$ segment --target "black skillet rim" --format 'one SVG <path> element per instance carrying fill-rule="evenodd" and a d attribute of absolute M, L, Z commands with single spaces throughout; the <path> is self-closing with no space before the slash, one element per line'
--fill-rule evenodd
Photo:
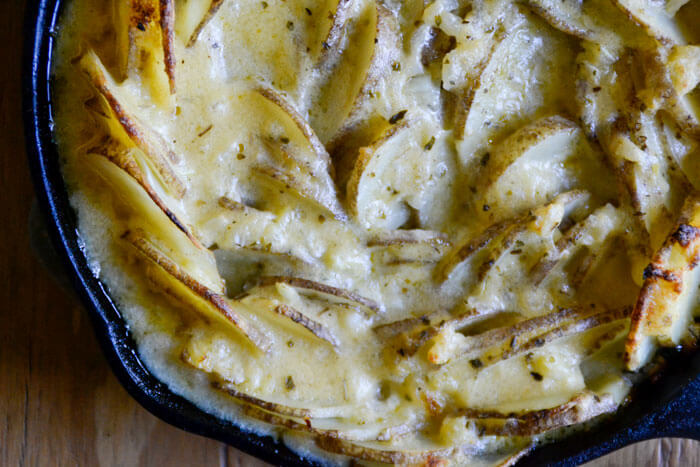
<path fill-rule="evenodd" d="M 261 436 L 242 430 L 235 424 L 208 414 L 174 393 L 148 372 L 140 360 L 127 326 L 105 288 L 90 270 L 76 229 L 75 214 L 70 206 L 60 170 L 58 153 L 52 134 L 53 127 L 51 103 L 50 74 L 53 43 L 62 0 L 41 0 L 27 3 L 25 15 L 25 38 L 22 75 L 23 109 L 27 154 L 37 198 L 54 245 L 60 256 L 73 285 L 87 309 L 101 348 L 117 378 L 132 397 L 151 413 L 170 424 L 187 431 L 221 441 L 272 464 L 295 466 L 323 465 L 303 458 L 270 436 Z M 519 462 L 517 466 L 575 466 L 640 440 L 670 436 L 700 439 L 700 413 L 696 413 L 700 399 L 700 353 L 670 352 L 667 365 L 659 376 L 641 384 L 635 390 L 634 402 L 619 411 L 616 416 L 592 429 L 535 449 Z"/>

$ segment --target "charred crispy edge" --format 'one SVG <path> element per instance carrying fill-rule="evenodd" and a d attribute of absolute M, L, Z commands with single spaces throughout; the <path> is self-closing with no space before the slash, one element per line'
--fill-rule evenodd
<path fill-rule="evenodd" d="M 278 314 L 287 318 L 293 322 L 303 327 L 316 337 L 330 344 L 334 347 L 338 347 L 339 343 L 336 337 L 323 325 L 313 320 L 289 305 L 282 304 L 276 306 L 273 311 Z"/>
<path fill-rule="evenodd" d="M 334 169 L 329 155 L 323 144 L 319 139 L 315 132 L 308 123 L 297 111 L 290 103 L 286 101 L 282 95 L 270 88 L 261 86 L 256 89 L 257 93 L 284 111 L 292 120 L 297 127 L 307 139 L 314 153 L 326 164 L 329 174 L 334 178 Z"/>
<path fill-rule="evenodd" d="M 118 154 L 119 148 L 112 147 L 119 143 L 113 142 L 111 137 L 107 137 L 106 144 L 88 150 L 88 153 L 96 154 L 104 157 L 129 175 L 138 183 L 151 199 L 177 228 L 183 232 L 197 248 L 204 249 L 203 245 L 167 205 L 148 182 L 141 169 L 134 159 L 124 154 Z"/>
<path fill-rule="evenodd" d="M 669 271 L 666 267 L 666 261 L 676 243 L 683 248 L 687 256 L 690 270 L 694 269 L 700 261 L 700 226 L 691 225 L 692 210 L 696 209 L 700 204 L 700 196 L 694 193 L 688 199 L 676 227 L 668 237 L 649 265 L 644 272 L 644 283 L 637 300 L 632 316 L 630 331 L 626 341 L 624 359 L 629 369 L 633 371 L 639 369 L 645 362 L 640 362 L 633 356 L 638 348 L 643 345 L 642 341 L 646 337 L 651 337 L 646 334 L 646 324 L 653 315 L 664 312 L 664 307 L 657 304 L 655 298 L 660 289 L 665 289 L 670 285 L 671 291 L 677 295 L 681 294 L 683 285 L 681 274 L 685 271 Z"/>
<path fill-rule="evenodd" d="M 427 244 L 436 247 L 452 246 L 448 236 L 442 232 L 432 231 L 397 230 L 386 233 L 383 233 L 369 239 L 366 245 L 371 248 L 376 247 L 388 247 L 396 245 L 406 245 Z M 424 238 L 420 238 L 420 234 L 424 234 Z"/>
<path fill-rule="evenodd" d="M 336 10 L 333 14 L 333 22 L 325 39 L 322 43 L 322 47 L 320 56 L 316 65 L 317 69 L 322 70 L 333 66 L 334 56 L 340 56 L 339 50 L 342 38 L 350 19 L 350 10 L 352 5 L 355 0 L 339 0 L 337 5 Z"/>
<path fill-rule="evenodd" d="M 561 132 L 574 133 L 580 128 L 574 122 L 557 115 L 540 119 L 518 130 L 506 139 L 492 154 L 485 167 L 486 173 L 482 183 L 483 189 L 489 189 L 508 169 L 513 164 L 530 149 L 542 143 L 551 137 Z M 518 150 L 513 151 L 513 145 Z"/>
<path fill-rule="evenodd" d="M 336 197 L 331 203 L 326 203 L 319 199 L 309 191 L 293 177 L 274 167 L 267 165 L 256 165 L 251 168 L 254 174 L 262 177 L 294 191 L 300 196 L 327 210 L 336 220 L 345 221 L 348 219 Z"/>
<path fill-rule="evenodd" d="M 175 9 L 174 0 L 160 0 L 160 23 L 163 47 L 165 71 L 168 77 L 171 95 L 176 93 L 175 74 L 176 61 L 174 45 L 175 27 Z"/>
<path fill-rule="evenodd" d="M 447 448 L 416 452 L 378 449 L 372 447 L 351 442 L 337 438 L 329 437 L 320 437 L 315 440 L 318 447 L 332 453 L 339 454 L 360 459 L 369 462 L 377 462 L 387 464 L 397 464 L 401 465 L 422 463 L 429 465 L 433 462 L 449 457 L 454 452 L 454 448 Z"/>
<path fill-rule="evenodd" d="M 572 24 L 567 23 L 567 21 L 559 17 L 555 11 L 540 2 L 540 0 L 528 0 L 527 5 L 531 11 L 546 21 L 552 27 L 560 31 L 580 39 L 589 40 L 593 40 L 593 32 L 587 29 L 580 28 Z"/>
<path fill-rule="evenodd" d="M 518 413 L 504 414 L 499 412 L 474 409 L 458 409 L 454 415 L 462 416 L 475 420 L 477 425 L 486 435 L 505 436 L 530 436 L 579 423 L 607 413 L 615 412 L 619 406 L 608 396 L 599 396 L 588 393 L 583 393 L 563 404 L 555 407 L 539 410 Z M 590 404 L 590 408 L 584 406 Z"/>
<path fill-rule="evenodd" d="M 165 148 L 166 156 L 154 148 L 146 135 L 146 131 L 137 120 L 124 109 L 110 88 L 103 66 L 95 53 L 94 58 L 97 62 L 95 67 L 89 66 L 83 66 L 84 71 L 97 91 L 103 96 L 114 115 L 129 137 L 149 158 L 155 166 L 166 184 L 178 199 L 182 198 L 186 192 L 186 186 L 177 176 L 168 159 L 175 161 L 176 155 Z M 165 147 L 165 142 L 161 140 L 160 142 Z M 159 138 L 158 134 L 152 136 Z"/>
<path fill-rule="evenodd" d="M 357 199 L 359 195 L 359 185 L 368 166 L 380 148 L 400 133 L 406 130 L 410 127 L 411 123 L 407 117 L 401 122 L 390 127 L 376 140 L 369 146 L 361 148 L 360 149 L 346 186 L 347 196 L 351 211 L 357 216 L 358 210 Z"/>
<path fill-rule="evenodd" d="M 203 18 L 197 26 L 192 34 L 188 40 L 186 47 L 190 48 L 196 43 L 200 35 L 203 30 L 216 14 L 218 12 L 224 1 L 225 0 L 212 0 L 209 8 L 207 12 Z"/>
<path fill-rule="evenodd" d="M 356 303 L 368 309 L 373 312 L 377 313 L 381 311 L 381 306 L 375 301 L 350 291 L 334 287 L 324 284 L 305 279 L 299 278 L 276 276 L 260 277 L 258 284 L 261 286 L 267 286 L 279 283 L 283 283 L 295 288 L 309 290 L 333 296 L 352 302 Z"/>
<path fill-rule="evenodd" d="M 269 344 L 259 332 L 252 327 L 228 305 L 225 298 L 202 284 L 187 273 L 161 251 L 154 246 L 140 231 L 126 231 L 122 237 L 137 249 L 143 255 L 158 266 L 165 272 L 182 284 L 200 298 L 214 307 L 218 313 L 250 340 L 256 347 L 264 351 L 269 350 Z"/>

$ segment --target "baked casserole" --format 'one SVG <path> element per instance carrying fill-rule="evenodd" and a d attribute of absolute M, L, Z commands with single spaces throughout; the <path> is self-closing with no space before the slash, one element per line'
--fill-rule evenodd
<path fill-rule="evenodd" d="M 91 265 L 125 315 L 147 368 L 173 390 L 209 412 L 262 433 L 274 434 L 305 456 L 335 463 L 426 465 L 511 465 L 535 446 L 608 418 L 627 402 L 633 385 L 648 374 L 658 347 L 695 346 L 700 327 L 700 1 L 602 0 L 113 0 L 67 2 L 59 32 L 54 81 L 56 136 L 80 231 Z"/>

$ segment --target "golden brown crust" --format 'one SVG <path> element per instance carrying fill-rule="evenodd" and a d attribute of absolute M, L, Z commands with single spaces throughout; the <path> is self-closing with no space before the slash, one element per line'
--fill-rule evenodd
<path fill-rule="evenodd" d="M 652 349 L 657 345 L 671 346 L 678 344 L 678 337 L 672 334 L 673 327 L 680 321 L 681 327 L 694 306 L 692 301 L 684 306 L 691 306 L 690 310 L 673 310 L 682 305 L 681 300 L 686 292 L 697 298 L 697 291 L 688 290 L 688 283 L 693 284 L 692 277 L 698 274 L 697 267 L 700 262 L 700 198 L 696 195 L 691 195 L 686 201 L 683 211 L 675 227 L 644 272 L 644 284 L 640 293 L 632 315 L 632 322 L 626 344 L 624 358 L 630 370 L 636 370 L 648 362 Z"/>

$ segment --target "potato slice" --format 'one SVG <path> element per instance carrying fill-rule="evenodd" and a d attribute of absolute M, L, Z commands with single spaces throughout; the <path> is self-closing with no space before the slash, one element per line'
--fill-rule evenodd
<path fill-rule="evenodd" d="M 604 414 L 615 412 L 619 406 L 619 402 L 609 395 L 599 396 L 590 392 L 585 392 L 576 396 L 566 403 L 555 407 L 540 410 L 508 414 L 504 414 L 499 412 L 474 409 L 459 409 L 453 417 L 464 417 L 469 420 L 473 420 L 479 430 L 487 435 L 498 436 L 530 436 L 581 423 Z"/>
<path fill-rule="evenodd" d="M 496 141 L 509 132 L 533 118 L 535 108 L 547 107 L 557 99 L 558 90 L 546 84 L 552 81 L 565 81 L 568 73 L 573 70 L 568 55 L 561 52 L 569 47 L 565 38 L 554 36 L 530 15 L 517 12 L 502 25 L 502 34 L 494 33 L 493 39 L 478 47 L 487 51 L 479 64 L 463 64 L 459 68 L 454 64 L 452 56 L 461 50 L 460 46 L 448 56 L 451 64 L 457 70 L 449 72 L 451 77 L 464 69 L 470 77 L 461 93 L 459 107 L 455 124 L 455 131 L 458 141 L 457 149 L 462 162 L 466 167 L 477 157 L 481 157 L 489 149 L 482 146 L 482 141 Z M 534 69 L 524 63 L 538 63 Z M 546 41 L 539 40 L 546 35 Z M 535 47 L 535 43 L 545 45 Z M 477 76 L 471 77 L 476 70 Z"/>
<path fill-rule="evenodd" d="M 376 230 L 419 229 L 426 225 L 437 223 L 446 216 L 450 206 L 450 184 L 454 181 L 455 171 L 451 170 L 455 165 L 454 159 L 442 136 L 443 132 L 419 114 L 411 115 L 400 111 L 394 124 L 368 146 L 361 147 L 346 185 L 346 197 L 350 212 L 363 227 Z"/>
<path fill-rule="evenodd" d="M 125 79 L 135 72 L 141 73 L 150 87 L 152 95 L 157 102 L 165 102 L 168 95 L 175 93 L 175 70 L 176 60 L 174 47 L 175 21 L 175 11 L 174 0 L 113 0 L 113 18 L 116 37 L 116 50 L 119 74 L 121 79 Z"/>
<path fill-rule="evenodd" d="M 253 168 L 254 174 L 283 185 L 328 211 L 339 221 L 348 218 L 338 200 L 333 178 L 333 168 L 328 153 L 314 131 L 297 111 L 281 94 L 270 88 L 262 87 L 256 89 L 252 96 L 255 111 L 260 116 L 260 130 L 262 141 L 274 162 L 271 166 L 261 164 Z"/>
<path fill-rule="evenodd" d="M 225 297 L 212 290 L 171 260 L 168 256 L 159 249 L 140 231 L 129 231 L 124 234 L 123 238 L 133 246 L 138 252 L 157 266 L 160 272 L 159 276 L 166 291 L 176 296 L 206 318 L 213 319 L 232 327 L 241 333 L 256 347 L 261 350 L 266 351 L 270 345 L 265 335 L 245 320 L 231 306 Z"/>
<path fill-rule="evenodd" d="M 486 162 L 486 171 L 482 182 L 487 188 L 495 183 L 511 165 L 521 158 L 535 157 L 535 163 L 543 163 L 543 158 L 549 158 L 566 150 L 565 148 L 570 145 L 576 133 L 577 127 L 575 123 L 559 116 L 554 116 L 541 119 L 519 130 L 512 135 L 493 151 Z"/>
<path fill-rule="evenodd" d="M 359 306 L 372 313 L 377 313 L 383 311 L 383 307 L 375 301 L 350 291 L 305 279 L 292 277 L 278 276 L 262 276 L 258 281 L 258 286 L 262 287 L 269 286 L 281 283 L 286 284 L 296 289 L 315 295 L 332 302 L 353 306 Z"/>
<path fill-rule="evenodd" d="M 632 204 L 640 216 L 650 240 L 650 245 L 653 251 L 658 248 L 673 224 L 673 218 L 678 211 L 683 198 L 682 188 L 684 184 L 674 183 L 672 171 L 669 165 L 669 159 L 661 154 L 656 155 L 648 151 L 644 151 L 623 134 L 617 133 L 612 136 L 608 149 L 613 163 L 627 187 L 632 199 Z"/>
<path fill-rule="evenodd" d="M 476 253 L 489 247 L 493 249 L 490 260 L 484 260 L 482 264 L 493 263 L 496 258 L 500 257 L 511 247 L 518 236 L 528 229 L 539 235 L 552 235 L 554 230 L 572 209 L 588 198 L 586 191 L 574 190 L 560 195 L 547 204 L 535 209 L 528 213 L 519 217 L 511 218 L 491 225 L 475 237 L 467 239 L 445 256 L 436 269 L 435 274 L 436 281 L 443 282 L 449 279 L 453 272 L 471 258 Z M 482 273 L 485 276 L 487 270 Z"/>
<path fill-rule="evenodd" d="M 613 0 L 613 3 L 633 21 L 638 24 L 651 36 L 664 45 L 677 44 L 685 44 L 685 39 L 677 24 L 673 20 L 672 16 L 667 12 L 663 4 L 658 4 L 648 0 Z"/>
<path fill-rule="evenodd" d="M 284 403 L 275 402 L 259 398 L 246 393 L 240 390 L 233 384 L 225 382 L 214 382 L 212 386 L 226 393 L 233 398 L 239 401 L 249 405 L 281 416 L 305 419 L 316 419 L 329 418 L 348 417 L 352 415 L 354 407 L 348 406 L 308 407 L 310 408 L 298 407 L 293 407 Z"/>
<path fill-rule="evenodd" d="M 322 23 L 322 36 L 312 46 L 312 51 L 317 58 L 315 67 L 323 74 L 332 70 L 342 58 L 343 39 L 347 37 L 349 25 L 353 18 L 353 8 L 357 2 L 354 0 L 337 0 L 333 11 L 321 19 Z"/>
<path fill-rule="evenodd" d="M 188 48 L 194 46 L 203 30 L 216 14 L 224 3 L 224 0 L 189 0 L 183 8 L 187 9 L 183 13 L 184 19 L 182 28 L 187 38 L 186 45 Z"/>
<path fill-rule="evenodd" d="M 591 39 L 595 33 L 591 28 L 590 19 L 582 11 L 582 4 L 576 1 L 536 0 L 531 0 L 526 3 L 536 14 L 544 19 L 552 26 L 561 31 L 581 39 Z"/>
<path fill-rule="evenodd" d="M 697 309 L 700 298 L 698 291 L 700 284 L 700 270 L 697 266 L 700 261 L 700 198 L 696 195 L 691 195 L 686 202 L 676 226 L 645 271 L 644 283 L 634 310 L 630 332 L 626 344 L 625 359 L 630 370 L 636 371 L 650 361 L 657 346 L 672 347 L 678 345 L 687 335 L 687 330 Z"/>
<path fill-rule="evenodd" d="M 585 248 L 591 251 L 599 251 L 604 250 L 604 245 L 617 235 L 624 232 L 627 223 L 622 211 L 608 204 L 589 215 L 586 219 L 571 227 L 561 238 L 556 241 L 554 249 L 548 251 L 546 255 L 540 259 L 530 272 L 534 284 L 539 285 L 556 266 L 573 257 L 575 253 Z"/>
<path fill-rule="evenodd" d="M 412 230 L 398 230 L 379 233 L 368 240 L 367 246 L 373 249 L 373 258 L 380 258 L 385 265 L 399 265 L 412 263 L 417 264 L 429 264 L 437 262 L 445 251 L 451 244 L 446 235 L 440 232 L 435 232 L 416 229 Z"/>
<path fill-rule="evenodd" d="M 631 309 L 605 310 L 601 311 L 592 309 L 567 309 L 516 323 L 512 326 L 493 329 L 474 336 L 464 336 L 451 328 L 445 328 L 429 341 L 427 359 L 434 364 L 443 365 L 454 359 L 467 359 L 480 362 L 479 367 L 486 366 L 536 348 L 541 347 L 555 340 L 582 333 L 591 329 L 624 319 L 630 315 Z"/>
<path fill-rule="evenodd" d="M 124 89 L 118 85 L 107 71 L 99 58 L 94 51 L 90 50 L 80 59 L 80 66 L 92 85 L 104 100 L 109 108 L 113 118 L 109 119 L 113 134 L 124 134 L 149 157 L 149 162 L 157 171 L 162 181 L 167 187 L 171 195 L 179 199 L 183 197 L 186 191 L 185 185 L 179 178 L 174 169 L 172 164 L 177 163 L 178 158 L 161 136 L 141 122 L 129 109 L 129 100 Z"/>
<path fill-rule="evenodd" d="M 315 439 L 317 446 L 324 450 L 370 462 L 375 462 L 394 465 L 439 465 L 440 461 L 449 457 L 453 452 L 454 448 L 446 448 L 430 444 L 423 449 L 417 448 L 407 442 L 405 446 L 387 446 L 381 443 L 355 443 L 332 437 L 327 436 Z"/>
<path fill-rule="evenodd" d="M 387 423 L 356 423 L 339 419 L 322 419 L 316 418 L 296 419 L 282 416 L 262 409 L 255 405 L 243 405 L 243 414 L 266 423 L 293 431 L 310 434 L 321 437 L 333 437 L 349 441 L 389 441 L 403 434 L 407 434 L 407 430 L 414 431 L 418 429 L 408 424 L 387 427 Z"/>
<path fill-rule="evenodd" d="M 372 0 L 360 15 L 352 22 L 352 31 L 347 42 L 354 45 L 344 48 L 341 62 L 326 72 L 326 83 L 320 88 L 310 115 L 310 123 L 324 143 L 334 146 L 333 140 L 345 138 L 348 134 L 354 132 L 364 119 L 372 100 L 371 94 L 385 74 L 391 71 L 391 65 L 398 57 L 398 33 L 395 19 L 386 8 L 375 0 Z"/>
<path fill-rule="evenodd" d="M 289 170 L 281 170 L 275 167 L 264 165 L 252 166 L 252 174 L 260 182 L 281 191 L 290 190 L 296 195 L 311 202 L 329 213 L 338 220 L 345 221 L 347 217 L 335 194 L 334 189 L 331 193 L 327 183 L 319 186 L 319 181 L 292 157 L 285 157 L 286 162 L 291 166 Z"/>
<path fill-rule="evenodd" d="M 313 156 L 304 161 L 311 166 L 311 171 L 321 174 L 326 173 L 333 177 L 333 167 L 328 152 L 310 125 L 288 101 L 280 94 L 271 88 L 267 87 L 258 87 L 255 92 L 274 105 L 271 113 L 280 122 L 288 121 L 284 125 L 288 130 L 292 126 L 296 127 L 296 130 L 303 135 L 299 142 L 312 152 Z"/>
<path fill-rule="evenodd" d="M 540 205 L 560 193 L 577 188 L 586 188 L 603 199 L 616 195 L 609 187 L 615 183 L 612 174 L 607 174 L 603 162 L 603 156 L 590 145 L 576 124 L 561 117 L 555 116 L 538 120 L 520 129 L 494 148 L 482 161 L 482 172 L 476 186 L 481 195 L 477 208 L 481 206 L 491 220 L 510 217 L 531 207 Z M 528 173 L 529 177 L 522 177 L 521 173 Z"/>
<path fill-rule="evenodd" d="M 204 249 L 200 242 L 185 222 L 180 219 L 181 215 L 175 213 L 166 201 L 170 196 L 160 188 L 160 184 L 156 182 L 157 178 L 148 165 L 145 155 L 137 148 L 130 149 L 111 137 L 108 137 L 98 145 L 88 150 L 88 154 L 94 154 L 101 155 L 121 169 L 136 181 L 151 199 L 162 211 L 173 224 L 179 229 L 200 249 Z"/>
<path fill-rule="evenodd" d="M 338 340 L 333 334 L 333 333 L 320 323 L 308 317 L 298 310 L 288 305 L 281 304 L 274 307 L 272 311 L 278 315 L 286 318 L 292 322 L 304 328 L 316 337 L 330 344 L 334 347 L 338 347 L 340 344 Z"/>

